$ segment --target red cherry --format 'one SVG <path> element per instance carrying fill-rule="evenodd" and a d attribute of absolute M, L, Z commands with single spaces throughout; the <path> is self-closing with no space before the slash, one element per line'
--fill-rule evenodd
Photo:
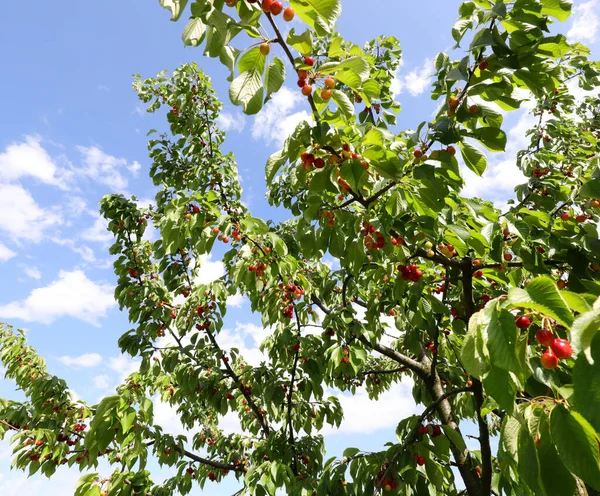
<path fill-rule="evenodd" d="M 305 79 L 298 79 L 297 83 L 298 87 L 302 88 L 307 85 L 307 83 Z"/>
<path fill-rule="evenodd" d="M 537 332 L 535 336 L 537 341 L 544 346 L 551 346 L 555 339 L 553 333 L 548 330 L 543 329 L 538 331 Z"/>
<path fill-rule="evenodd" d="M 557 367 L 559 361 L 557 356 L 553 353 L 551 349 L 547 349 L 542 355 L 540 359 L 542 366 L 547 369 L 553 369 Z"/>
<path fill-rule="evenodd" d="M 528 328 L 531 324 L 531 322 L 529 318 L 524 316 L 520 316 L 516 321 L 516 325 L 519 329 L 523 329 Z"/>
<path fill-rule="evenodd" d="M 283 11 L 283 7 L 282 3 L 277 0 L 272 3 L 272 4 L 270 8 L 270 11 L 272 15 L 278 15 Z"/>
<path fill-rule="evenodd" d="M 421 456 L 419 456 L 416 461 L 419 466 L 421 466 L 425 464 L 425 458 Z"/>
<path fill-rule="evenodd" d="M 560 218 L 562 219 L 560 220 L 566 221 L 570 220 L 571 216 L 570 213 L 566 212 L 562 214 L 561 214 Z"/>
<path fill-rule="evenodd" d="M 559 338 L 555 339 L 551 345 L 551 348 L 554 354 L 559 358 L 564 359 L 569 359 L 572 355 L 572 349 L 568 340 Z"/>
<path fill-rule="evenodd" d="M 275 0 L 262 0 L 262 2 L 261 7 L 264 12 L 270 12 L 271 7 L 274 1 Z"/>
<path fill-rule="evenodd" d="M 488 69 L 487 68 L 489 64 L 487 60 L 482 60 L 479 65 L 479 69 L 482 71 L 486 69 Z"/>
<path fill-rule="evenodd" d="M 314 65 L 315 61 L 313 57 L 307 56 L 306 58 L 305 56 L 304 63 L 305 65 L 312 66 Z"/>
<path fill-rule="evenodd" d="M 505 253 L 503 257 L 505 261 L 511 261 L 513 259 L 513 255 L 510 253 Z"/>
<path fill-rule="evenodd" d="M 324 159 L 320 158 L 318 158 L 314 160 L 314 166 L 319 169 L 323 168 L 325 164 Z"/>
<path fill-rule="evenodd" d="M 423 155 L 422 151 L 419 149 L 415 149 L 413 153 L 414 157 L 418 159 L 419 158 Z"/>

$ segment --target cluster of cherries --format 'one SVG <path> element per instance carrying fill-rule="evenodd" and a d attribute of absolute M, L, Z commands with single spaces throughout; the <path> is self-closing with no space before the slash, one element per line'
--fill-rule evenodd
<path fill-rule="evenodd" d="M 397 270 L 401 272 L 401 276 L 403 280 L 407 280 L 418 283 L 423 274 L 421 270 L 417 268 L 416 264 L 412 264 L 410 265 L 398 265 Z"/>
<path fill-rule="evenodd" d="M 309 74 L 307 70 L 301 68 L 298 72 L 298 80 L 297 84 L 304 96 L 309 96 L 312 94 L 313 90 L 311 83 L 314 82 L 314 78 L 309 78 Z M 331 77 L 326 77 L 324 81 L 324 87 L 321 91 L 320 95 L 322 99 L 326 101 L 332 98 L 333 94 L 333 90 L 335 87 L 335 80 Z M 315 62 L 314 58 L 310 56 L 306 56 L 303 61 L 304 65 L 310 67 L 314 66 Z"/>
<path fill-rule="evenodd" d="M 378 474 L 375 482 L 378 487 L 380 484 L 384 491 L 390 491 L 397 487 L 397 482 L 392 478 L 388 476 L 384 477 L 385 470 L 381 470 Z"/>
<path fill-rule="evenodd" d="M 560 359 L 569 359 L 572 355 L 572 349 L 568 340 L 559 338 L 555 338 L 551 331 L 544 329 L 542 329 L 536 332 L 536 340 L 542 345 L 547 347 L 540 359 L 542 366 L 547 369 L 553 369 L 557 367 Z"/>
<path fill-rule="evenodd" d="M 557 367 L 560 359 L 567 359 L 571 357 L 573 352 L 570 343 L 567 339 L 556 338 L 550 330 L 542 329 L 537 331 L 535 337 L 539 343 L 547 348 L 542 355 L 540 359 L 542 366 L 547 369 L 553 369 Z M 527 329 L 531 324 L 531 320 L 526 316 L 520 316 L 516 318 L 516 326 L 520 329 Z"/>
<path fill-rule="evenodd" d="M 593 215 L 580 214 L 575 217 L 576 222 L 580 223 L 584 222 L 589 219 L 593 219 Z M 561 220 L 564 222 L 570 221 L 572 217 L 570 213 L 569 212 L 565 212 L 560 215 Z"/>
<path fill-rule="evenodd" d="M 374 249 L 382 249 L 385 245 L 385 236 L 367 221 L 363 221 L 362 226 L 361 233 L 364 237 L 364 243 L 367 249 L 371 250 Z"/>

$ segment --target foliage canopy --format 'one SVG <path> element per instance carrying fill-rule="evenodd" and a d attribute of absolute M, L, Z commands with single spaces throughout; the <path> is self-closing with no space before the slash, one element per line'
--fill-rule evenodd
<path fill-rule="evenodd" d="M 96 406 L 72 400 L 65 382 L 47 373 L 45 363 L 26 342 L 24 334 L 4 325 L 0 331 L 0 358 L 8 374 L 27 395 L 26 402 L 0 400 L 0 436 L 12 432 L 16 468 L 52 476 L 64 463 L 84 471 L 75 495 L 186 494 L 199 486 L 234 475 L 243 487 L 238 494 L 343 495 L 397 494 L 490 495 L 583 495 L 600 490 L 600 268 L 599 63 L 588 60 L 589 49 L 549 30 L 554 20 L 566 21 L 572 7 L 568 0 L 469 1 L 462 4 L 451 34 L 465 57 L 456 61 L 444 52 L 435 57 L 432 97 L 441 101 L 436 115 L 413 130 L 398 132 L 391 84 L 402 54 L 396 37 L 380 37 L 360 47 L 343 39 L 333 28 L 341 12 L 341 0 L 289 0 L 307 30 L 282 35 L 270 1 L 160 0 L 175 20 L 190 15 L 182 36 L 185 45 L 203 46 L 205 56 L 219 58 L 230 70 L 230 100 L 253 115 L 284 85 L 286 70 L 297 72 L 313 118 L 300 124 L 265 166 L 269 203 L 289 211 L 289 220 L 279 223 L 254 217 L 242 202 L 235 159 L 221 150 L 225 134 L 215 125 L 221 107 L 207 77 L 192 63 L 152 79 L 136 79 L 134 87 L 150 113 L 166 107 L 170 131 L 150 138 L 151 176 L 158 189 L 155 206 L 141 208 L 135 200 L 112 194 L 102 199 L 101 210 L 114 236 L 116 298 L 133 326 L 118 341 L 123 352 L 142 358 L 141 368 Z M 340 426 L 344 414 L 331 388 L 352 393 L 364 387 L 373 399 L 401 380 L 414 380 L 413 394 L 424 413 L 398 420 L 397 436 L 375 453 L 348 446 L 341 458 L 324 459 L 323 426 Z M 485 173 L 489 154 L 505 151 L 504 114 L 526 106 L 538 118 L 515 164 L 526 178 L 503 213 L 487 201 L 463 198 L 461 164 L 479 175 Z M 270 333 L 262 345 L 266 361 L 253 367 L 235 350 L 219 346 L 227 297 L 238 292 L 248 299 Z M 158 398 L 174 407 L 190 435 L 172 437 L 153 421 L 153 401 Z M 197 283 L 201 262 L 221 241 L 230 247 L 223 257 L 227 274 L 208 285 Z M 176 476 L 155 484 L 145 468 L 149 457 L 176 468 Z M 469 421 L 477 425 L 479 450 L 468 449 L 460 426 Z M 224 432 L 218 422 L 228 411 L 238 415 L 243 433 Z M 144 232 L 153 227 L 161 233 L 156 242 L 145 241 Z M 113 473 L 95 473 L 100 459 L 113 466 Z M 321 261 L 327 253 L 340 263 L 334 270 Z M 578 87 L 591 93 L 576 100 L 572 90 Z M 499 437 L 498 452 L 492 452 L 490 438 Z M 251 46 L 234 48 L 234 39 Z"/>

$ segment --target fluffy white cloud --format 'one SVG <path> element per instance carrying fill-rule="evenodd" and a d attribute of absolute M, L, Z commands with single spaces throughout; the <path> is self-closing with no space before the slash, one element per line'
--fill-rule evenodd
<path fill-rule="evenodd" d="M 220 261 L 212 261 L 212 255 L 202 255 L 200 258 L 200 268 L 197 277 L 195 281 L 198 284 L 209 284 L 224 275 L 225 271 L 223 263 Z"/>
<path fill-rule="evenodd" d="M 596 41 L 598 32 L 600 28 L 600 18 L 598 14 L 600 9 L 599 0 L 592 0 L 574 6 L 573 25 L 566 35 L 570 42 L 578 41 L 583 41 L 593 43 Z"/>
<path fill-rule="evenodd" d="M 12 302 L 4 305 L 0 305 L 0 317 L 8 319 L 19 319 L 29 322 L 38 322 L 49 324 L 62 317 L 72 317 L 99 327 L 99 319 L 105 316 L 110 308 L 115 305 L 112 286 L 102 283 L 96 283 L 87 278 L 86 274 L 81 270 L 67 271 L 61 270 L 57 279 L 47 286 L 34 289 L 25 300 Z"/>
<path fill-rule="evenodd" d="M 391 89 L 394 96 L 398 95 L 407 90 L 412 96 L 417 96 L 423 93 L 430 84 L 430 80 L 433 70 L 432 62 L 430 59 L 426 59 L 421 67 L 417 67 L 406 73 L 404 73 L 402 66 L 399 67 L 392 82 Z"/>
<path fill-rule="evenodd" d="M 97 182 L 117 191 L 124 191 L 128 185 L 128 180 L 123 173 L 126 170 L 135 177 L 142 166 L 136 161 L 130 163 L 127 159 L 115 157 L 106 153 L 100 148 L 96 146 L 86 147 L 78 145 L 77 149 L 82 155 L 83 167 L 77 169 L 77 173 L 87 176 Z"/>
<path fill-rule="evenodd" d="M 119 380 L 121 381 L 134 372 L 136 372 L 139 368 L 141 361 L 133 359 L 125 355 L 120 355 L 116 357 L 111 357 L 108 364 L 110 369 L 111 369 L 119 374 Z"/>
<path fill-rule="evenodd" d="M 235 293 L 237 294 L 228 297 L 226 301 L 227 306 L 229 307 L 240 308 L 244 302 L 244 296 L 239 293 Z"/>
<path fill-rule="evenodd" d="M 17 254 L 13 251 L 0 242 L 0 262 L 4 262 L 16 256 Z"/>
<path fill-rule="evenodd" d="M 17 184 L 0 184 L 0 231 L 6 232 L 8 236 L 16 240 L 21 240 L 33 242 L 39 242 L 43 238 L 46 231 L 52 226 L 56 226 L 62 222 L 61 217 L 53 210 L 45 209 L 39 206 L 29 192 L 24 188 Z"/>
<path fill-rule="evenodd" d="M 94 386 L 99 389 L 106 389 L 109 387 L 110 383 L 110 379 L 108 375 L 102 374 L 104 375 L 99 375 L 94 377 L 93 380 Z"/>
<path fill-rule="evenodd" d="M 67 355 L 59 357 L 58 360 L 64 365 L 69 367 L 84 368 L 89 368 L 98 366 L 102 361 L 102 356 L 97 353 L 86 353 L 76 357 L 72 357 Z"/>
<path fill-rule="evenodd" d="M 245 119 L 244 115 L 238 112 L 234 113 L 224 112 L 218 116 L 217 123 L 218 127 L 224 131 L 231 131 L 240 132 L 244 129 L 245 125 Z"/>
<path fill-rule="evenodd" d="M 423 408 L 416 406 L 411 392 L 413 384 L 411 380 L 405 378 L 403 382 L 395 385 L 389 391 L 382 394 L 378 400 L 370 400 L 366 391 L 359 391 L 354 395 L 336 393 L 344 412 L 344 417 L 339 430 L 328 426 L 324 430 L 324 435 L 354 433 L 367 434 L 372 433 L 380 429 L 396 427 L 398 420 L 421 412 Z"/>
<path fill-rule="evenodd" d="M 266 144 L 282 146 L 283 142 L 295 129 L 300 122 L 305 121 L 311 121 L 311 115 L 305 110 L 301 110 L 294 113 L 294 109 L 305 100 L 300 96 L 300 92 L 291 90 L 284 86 L 273 97 L 256 116 L 252 128 L 252 135 L 254 139 L 260 139 L 264 140 Z"/>
<path fill-rule="evenodd" d="M 26 136 L 25 141 L 8 145 L 4 153 L 0 153 L 0 180 L 4 182 L 11 182 L 26 177 L 32 177 L 44 183 L 54 185 L 67 190 L 66 179 L 68 173 L 58 168 L 55 162 L 46 150 L 41 146 L 41 138 L 38 136 Z"/>
<path fill-rule="evenodd" d="M 96 217 L 93 225 L 83 231 L 80 237 L 85 240 L 94 242 L 107 243 L 113 240 L 113 235 L 107 230 L 108 222 L 102 217 L 98 215 Z"/>
<path fill-rule="evenodd" d="M 507 146 L 504 154 L 495 156 L 496 161 L 490 161 L 488 168 L 481 178 L 463 167 L 463 175 L 465 179 L 465 186 L 461 193 L 468 197 L 479 197 L 496 203 L 497 208 L 505 208 L 505 201 L 513 196 L 515 186 L 526 181 L 525 177 L 515 164 L 517 152 L 528 147 L 530 139 L 525 133 L 537 124 L 536 118 L 525 109 L 520 116 L 517 122 L 507 133 Z"/>

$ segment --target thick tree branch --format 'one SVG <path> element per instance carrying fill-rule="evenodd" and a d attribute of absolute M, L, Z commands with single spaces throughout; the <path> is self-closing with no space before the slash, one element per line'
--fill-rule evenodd
<path fill-rule="evenodd" d="M 224 361 L 224 365 L 227 370 L 228 374 L 233 379 L 236 386 L 245 398 L 248 404 L 256 416 L 261 426 L 263 432 L 266 437 L 270 437 L 270 428 L 266 419 L 242 383 L 238 375 L 233 370 L 227 361 Z M 205 330 L 214 348 L 222 354 L 222 351 L 214 336 L 209 329 Z"/>

